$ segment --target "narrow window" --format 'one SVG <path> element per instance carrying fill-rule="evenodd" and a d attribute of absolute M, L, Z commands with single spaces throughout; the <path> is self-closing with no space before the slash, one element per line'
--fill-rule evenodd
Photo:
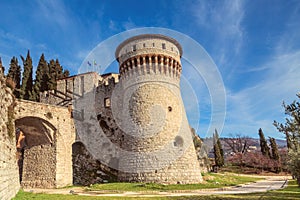
<path fill-rule="evenodd" d="M 136 45 L 133 45 L 133 51 L 136 51 Z"/>
<path fill-rule="evenodd" d="M 107 108 L 111 106 L 111 103 L 110 98 L 105 98 L 104 101 L 104 106 Z"/>
<path fill-rule="evenodd" d="M 146 45 L 147 44 L 143 43 L 143 47 L 146 47 Z"/>
<path fill-rule="evenodd" d="M 171 51 L 173 51 L 173 47 L 171 47 Z"/>
<path fill-rule="evenodd" d="M 153 47 L 155 47 L 155 43 L 152 43 Z"/>
<path fill-rule="evenodd" d="M 84 96 L 84 76 L 81 76 L 81 86 L 80 84 L 81 90 L 81 96 Z"/>
<path fill-rule="evenodd" d="M 166 49 L 166 44 L 164 43 L 162 43 L 162 49 Z"/>

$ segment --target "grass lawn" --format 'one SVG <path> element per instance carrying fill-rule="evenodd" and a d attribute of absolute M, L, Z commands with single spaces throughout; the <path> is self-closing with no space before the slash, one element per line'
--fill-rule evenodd
<path fill-rule="evenodd" d="M 219 195 L 199 196 L 165 197 L 98 197 L 85 196 L 71 195 L 47 194 L 36 194 L 20 190 L 16 197 L 13 199 L 18 200 L 29 200 L 34 199 L 38 200 L 41 199 L 58 200 L 89 199 L 87 200 L 98 199 L 106 200 L 119 199 L 117 200 L 124 199 L 126 200 L 131 199 L 137 199 L 141 200 L 145 199 L 156 200 L 189 200 L 198 199 L 202 200 L 206 199 L 210 200 L 211 199 L 227 200 L 232 199 L 241 199 L 245 200 L 250 199 L 287 199 L 300 200 L 300 188 L 296 185 L 296 181 L 289 181 L 288 187 L 281 190 L 265 192 L 263 193 L 241 194 L 237 195 Z M 118 191 L 161 191 L 184 190 L 190 190 L 212 188 L 221 187 L 239 184 L 247 182 L 256 181 L 257 178 L 234 175 L 206 174 L 205 174 L 204 178 L 208 184 L 175 185 L 146 184 L 126 183 L 114 183 L 94 185 L 89 188 L 89 190 L 95 190 Z"/>
<path fill-rule="evenodd" d="M 260 193 L 240 194 L 232 195 L 220 195 L 202 196 L 188 197 L 176 198 L 174 199 L 181 200 L 187 200 L 185 199 L 194 200 L 210 199 L 227 200 L 254 200 L 258 199 L 267 200 L 300 200 L 300 188 L 297 184 L 295 180 L 290 180 L 287 187 L 283 189 L 271 191 Z"/>
<path fill-rule="evenodd" d="M 164 191 L 185 190 L 193 190 L 213 188 L 217 188 L 229 186 L 232 186 L 249 182 L 253 182 L 262 179 L 254 177 L 246 176 L 241 176 L 230 174 L 223 174 L 208 173 L 203 175 L 204 183 L 198 184 L 177 184 L 167 185 L 151 183 L 117 183 L 97 184 L 93 185 L 86 189 L 89 190 L 122 191 Z"/>

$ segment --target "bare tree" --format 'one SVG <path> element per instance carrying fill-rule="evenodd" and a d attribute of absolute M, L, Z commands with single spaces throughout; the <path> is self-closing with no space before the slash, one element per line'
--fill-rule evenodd
<path fill-rule="evenodd" d="M 224 141 L 231 151 L 231 152 L 236 153 L 242 153 L 242 154 L 246 153 L 249 149 L 250 146 L 254 145 L 254 141 L 249 137 L 247 136 L 243 136 L 240 134 L 236 134 L 236 135 L 229 138 L 225 138 Z"/>

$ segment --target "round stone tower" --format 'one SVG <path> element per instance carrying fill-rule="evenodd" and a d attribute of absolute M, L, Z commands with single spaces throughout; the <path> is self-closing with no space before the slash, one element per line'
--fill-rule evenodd
<path fill-rule="evenodd" d="M 146 34 L 133 37 L 126 40 L 117 47 L 115 54 L 116 58 L 119 63 L 120 79 L 118 84 L 120 89 L 115 90 L 112 96 L 111 106 L 114 119 L 124 134 L 121 137 L 122 142 L 121 147 L 123 150 L 120 154 L 118 162 L 118 177 L 120 181 L 141 182 L 176 183 L 198 183 L 202 181 L 199 164 L 193 144 L 192 135 L 187 119 L 180 92 L 180 77 L 182 69 L 180 59 L 182 55 L 182 47 L 175 39 L 161 35 L 155 34 Z"/>

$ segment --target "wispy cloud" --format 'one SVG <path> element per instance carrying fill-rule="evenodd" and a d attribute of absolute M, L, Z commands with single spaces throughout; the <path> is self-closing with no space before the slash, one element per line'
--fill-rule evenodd
<path fill-rule="evenodd" d="M 13 47 L 10 45 L 13 43 L 18 46 L 30 48 L 32 46 L 31 42 L 24 38 L 20 37 L 17 36 L 13 34 L 8 32 L 4 32 L 4 31 L 0 29 L 0 36 L 1 42 L 0 46 L 2 46 L 2 48 L 9 48 Z"/>
<path fill-rule="evenodd" d="M 46 20 L 46 22 L 57 26 L 57 25 L 62 29 L 68 28 L 70 18 L 68 18 L 67 8 L 66 7 L 62 1 L 56 0 L 58 1 L 36 1 L 37 7 L 36 12 L 32 13 L 37 17 L 37 20 L 44 21 L 42 20 Z"/>
<path fill-rule="evenodd" d="M 222 65 L 226 64 L 232 55 L 234 56 L 238 55 L 243 44 L 244 36 L 244 31 L 241 25 L 244 15 L 244 6 L 242 1 L 234 0 L 236 1 L 224 1 L 216 3 L 212 3 L 211 1 L 199 1 L 193 6 L 192 11 L 196 19 L 196 24 L 202 28 L 206 29 L 210 32 L 214 34 L 214 38 L 216 49 L 214 50 L 216 53 L 215 58 L 218 65 Z"/>
<path fill-rule="evenodd" d="M 260 128 L 266 129 L 266 134 L 269 135 L 275 134 L 275 136 L 281 136 L 272 125 L 273 120 L 282 120 L 284 116 L 283 108 L 281 107 L 282 101 L 290 102 L 297 97 L 295 96 L 300 90 L 300 84 L 299 80 L 300 68 L 300 49 L 299 51 L 281 55 L 274 55 L 272 60 L 264 65 L 263 68 L 269 69 L 264 74 L 265 79 L 257 80 L 257 83 L 251 87 L 243 89 L 239 92 L 228 92 L 227 97 L 229 105 L 228 107 L 227 116 L 228 121 L 225 126 L 224 132 L 231 133 L 235 133 L 239 130 L 249 134 L 252 134 L 254 130 L 258 130 Z"/>
<path fill-rule="evenodd" d="M 135 23 L 130 19 L 132 18 L 128 18 L 128 20 L 122 23 L 122 25 L 125 30 L 129 30 L 137 27 Z"/>

